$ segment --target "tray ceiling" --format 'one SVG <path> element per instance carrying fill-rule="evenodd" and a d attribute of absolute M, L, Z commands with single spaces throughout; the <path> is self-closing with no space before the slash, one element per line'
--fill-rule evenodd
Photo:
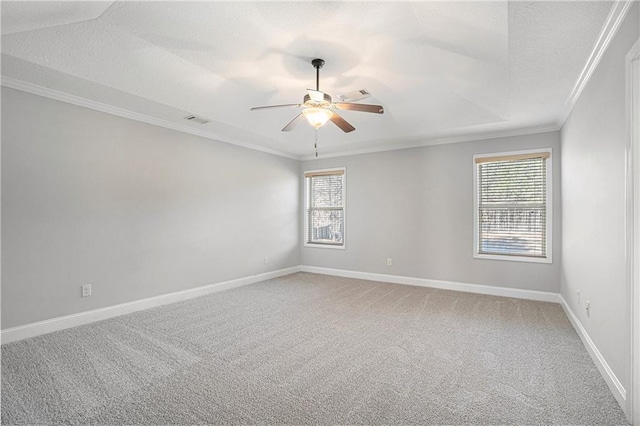
<path fill-rule="evenodd" d="M 1 2 L 2 27 L 2 74 L 5 81 L 23 82 L 158 119 L 222 141 L 242 144 L 301 158 L 313 154 L 314 129 L 304 123 L 286 134 L 279 130 L 300 112 L 296 109 L 249 111 L 252 106 L 300 102 L 307 89 L 315 86 L 315 71 L 309 61 L 318 56 L 327 62 L 321 71 L 320 90 L 333 95 L 366 88 L 372 96 L 360 102 L 384 105 L 385 115 L 345 111 L 340 114 L 357 128 L 347 135 L 330 123 L 318 130 L 320 154 L 328 154 L 436 143 L 438 138 L 523 129 L 558 128 L 569 96 L 594 47 L 613 4 L 608 2 L 308 2 Z M 192 114 L 211 120 L 205 124 L 188 123 L 182 117 Z"/>

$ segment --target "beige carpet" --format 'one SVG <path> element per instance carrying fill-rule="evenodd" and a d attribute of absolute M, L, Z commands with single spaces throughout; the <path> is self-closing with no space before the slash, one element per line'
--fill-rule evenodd
<path fill-rule="evenodd" d="M 301 273 L 2 346 L 2 424 L 331 424 L 627 424 L 623 414 L 559 305 Z"/>

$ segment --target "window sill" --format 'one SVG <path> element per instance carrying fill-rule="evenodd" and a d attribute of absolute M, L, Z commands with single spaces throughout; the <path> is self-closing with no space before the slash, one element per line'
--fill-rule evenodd
<path fill-rule="evenodd" d="M 549 264 L 553 263 L 551 256 L 545 257 L 532 257 L 512 255 L 481 254 L 475 252 L 473 258 L 480 259 L 506 261 L 522 262 L 529 263 L 544 263 Z"/>
<path fill-rule="evenodd" d="M 305 242 L 303 247 L 310 248 L 314 248 L 333 249 L 344 250 L 345 248 L 345 244 L 339 245 L 332 244 L 312 243 Z"/>

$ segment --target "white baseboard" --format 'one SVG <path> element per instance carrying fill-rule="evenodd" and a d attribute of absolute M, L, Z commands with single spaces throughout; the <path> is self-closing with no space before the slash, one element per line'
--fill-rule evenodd
<path fill-rule="evenodd" d="M 586 331 L 561 294 L 549 292 L 507 288 L 475 284 L 444 281 L 420 278 L 354 271 L 310 266 L 302 266 L 301 270 L 305 272 L 375 281 L 435 288 L 481 294 L 548 302 L 559 303 L 563 308 L 567 316 L 604 379 L 620 406 L 625 410 L 627 406 L 626 401 L 626 391 Z"/>
<path fill-rule="evenodd" d="M 515 298 L 556 303 L 560 303 L 560 298 L 558 293 L 500 287 L 476 284 L 454 282 L 428 279 L 384 274 L 362 272 L 310 266 L 303 265 L 301 271 L 306 272 L 367 280 L 374 281 L 410 285 L 481 294 Z"/>
<path fill-rule="evenodd" d="M 558 295 L 561 301 L 561 305 L 570 321 L 583 343 L 591 357 L 620 406 L 626 414 L 627 402 L 626 391 L 621 383 L 606 361 L 589 335 L 562 295 Z"/>
<path fill-rule="evenodd" d="M 0 332 L 0 340 L 3 344 L 41 335 L 122 315 L 197 297 L 250 284 L 265 280 L 282 276 L 301 271 L 301 267 L 298 266 L 217 283 L 195 288 L 162 295 L 79 313 L 64 316 L 6 329 Z"/>
<path fill-rule="evenodd" d="M 238 287 L 302 271 L 319 274 L 433 288 L 546 302 L 560 303 L 593 360 L 621 407 L 626 407 L 626 391 L 576 316 L 561 295 L 556 293 L 464 283 L 346 270 L 309 266 L 297 266 L 279 270 L 208 285 L 196 288 L 143 299 L 112 306 L 51 319 L 2 330 L 0 334 L 0 341 L 4 344 L 114 317 Z"/>

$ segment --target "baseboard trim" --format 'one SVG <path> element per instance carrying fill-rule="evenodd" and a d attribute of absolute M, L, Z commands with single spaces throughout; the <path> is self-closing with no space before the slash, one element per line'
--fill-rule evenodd
<path fill-rule="evenodd" d="M 499 287 L 476 284 L 445 281 L 411 277 L 346 270 L 309 266 L 302 266 L 301 271 L 305 272 L 382 282 L 410 285 L 480 294 L 548 302 L 559 303 L 562 307 L 595 364 L 617 401 L 624 410 L 627 406 L 626 402 L 627 398 L 625 389 L 598 349 L 581 323 L 571 309 L 562 295 L 557 293 Z"/>
<path fill-rule="evenodd" d="M 134 312 L 156 307 L 201 296 L 243 286 L 261 281 L 286 275 L 301 271 L 301 267 L 297 266 L 212 284 L 196 288 L 161 295 L 98 309 L 73 314 L 6 329 L 0 332 L 0 340 L 2 344 L 16 341 L 95 322 Z"/>
<path fill-rule="evenodd" d="M 591 357 L 620 406 L 625 410 L 627 406 L 626 401 L 626 391 L 620 381 L 610 367 L 587 332 L 562 295 L 559 295 L 561 305 L 570 321 L 583 343 Z"/>
<path fill-rule="evenodd" d="M 428 279 L 412 277 L 354 271 L 311 266 L 304 266 L 303 264 L 301 271 L 306 272 L 375 281 L 426 287 L 480 294 L 548 302 L 556 303 L 560 303 L 559 293 L 545 292 L 532 290 L 516 289 L 493 286 Z"/>
<path fill-rule="evenodd" d="M 226 290 L 298 272 L 304 272 L 381 282 L 385 282 L 504 297 L 556 303 L 560 304 L 620 406 L 626 407 L 626 391 L 562 295 L 556 293 L 473 284 L 384 274 L 301 265 L 269 272 L 162 295 L 89 311 L 64 316 L 6 329 L 0 332 L 1 344 L 13 342 L 127 314 Z"/>

